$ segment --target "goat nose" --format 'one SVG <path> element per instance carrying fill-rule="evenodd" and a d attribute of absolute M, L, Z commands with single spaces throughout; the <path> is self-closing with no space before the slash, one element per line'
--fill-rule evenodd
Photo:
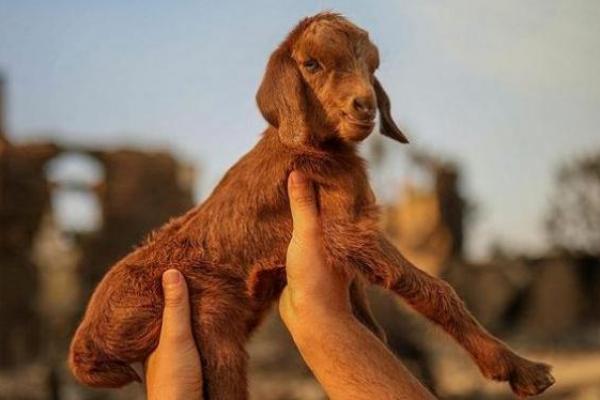
<path fill-rule="evenodd" d="M 374 99 L 370 96 L 356 96 L 353 101 L 353 106 L 355 110 L 361 113 L 373 114 L 375 108 Z"/>

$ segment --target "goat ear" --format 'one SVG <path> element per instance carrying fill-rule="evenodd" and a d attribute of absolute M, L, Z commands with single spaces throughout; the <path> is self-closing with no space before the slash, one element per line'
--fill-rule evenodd
<path fill-rule="evenodd" d="M 281 140 L 285 143 L 291 145 L 301 145 L 307 142 L 309 138 L 309 131 L 307 120 L 305 86 L 302 76 L 290 54 L 288 49 L 283 47 L 276 50 L 270 57 L 263 79 L 256 96 L 258 106 L 263 116 L 270 124 L 278 129 Z"/>
<path fill-rule="evenodd" d="M 391 115 L 391 103 L 388 96 L 383 87 L 377 78 L 374 78 L 374 85 L 380 117 L 380 133 L 402 143 L 408 143 L 408 140 L 396 125 Z"/>

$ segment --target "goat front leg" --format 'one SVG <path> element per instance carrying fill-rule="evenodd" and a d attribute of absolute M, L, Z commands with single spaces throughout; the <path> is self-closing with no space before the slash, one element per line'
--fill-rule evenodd
<path fill-rule="evenodd" d="M 365 288 L 365 284 L 359 277 L 355 277 L 351 283 L 349 290 L 349 296 L 354 316 L 376 336 L 385 343 L 387 342 L 385 331 L 380 326 L 375 319 L 371 310 Z"/>
<path fill-rule="evenodd" d="M 554 379 L 550 373 L 550 368 L 547 364 L 533 362 L 517 355 L 506 345 L 486 331 L 472 316 L 451 286 L 442 280 L 431 276 L 416 267 L 405 258 L 401 254 L 387 239 L 380 235 L 372 236 L 370 240 L 363 235 L 363 244 L 359 247 L 350 245 L 351 252 L 350 256 L 351 262 L 358 266 L 369 280 L 390 290 L 401 296 L 416 310 L 440 326 L 458 342 L 462 347 L 466 349 L 478 366 L 484 376 L 493 380 L 508 381 L 512 389 L 517 395 L 525 397 L 540 394 L 554 383 Z M 357 239 L 353 235 L 349 244 L 356 243 Z"/>

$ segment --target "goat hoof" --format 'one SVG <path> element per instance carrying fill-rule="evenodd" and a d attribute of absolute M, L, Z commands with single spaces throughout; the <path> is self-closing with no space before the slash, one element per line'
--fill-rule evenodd
<path fill-rule="evenodd" d="M 540 394 L 555 383 L 555 379 L 550 372 L 551 368 L 549 365 L 541 363 L 535 363 L 521 358 L 510 374 L 509 381 L 511 388 L 515 394 L 522 398 Z"/>
<path fill-rule="evenodd" d="M 540 394 L 555 383 L 555 378 L 550 374 L 551 368 L 549 365 L 530 361 L 515 354 L 505 348 L 498 351 L 494 357 L 487 357 L 485 362 L 480 363 L 479 365 L 483 375 L 488 378 L 497 381 L 508 381 L 513 392 L 518 396 L 523 398 Z"/>

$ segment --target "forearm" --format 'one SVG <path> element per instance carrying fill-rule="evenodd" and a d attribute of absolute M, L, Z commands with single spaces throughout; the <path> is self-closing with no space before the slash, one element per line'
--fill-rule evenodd
<path fill-rule="evenodd" d="M 433 397 L 389 350 L 378 339 L 350 314 L 344 315 L 334 315 L 327 313 L 320 313 L 319 315 L 293 322 L 290 331 L 303 357 L 331 399 L 433 399 Z"/>

